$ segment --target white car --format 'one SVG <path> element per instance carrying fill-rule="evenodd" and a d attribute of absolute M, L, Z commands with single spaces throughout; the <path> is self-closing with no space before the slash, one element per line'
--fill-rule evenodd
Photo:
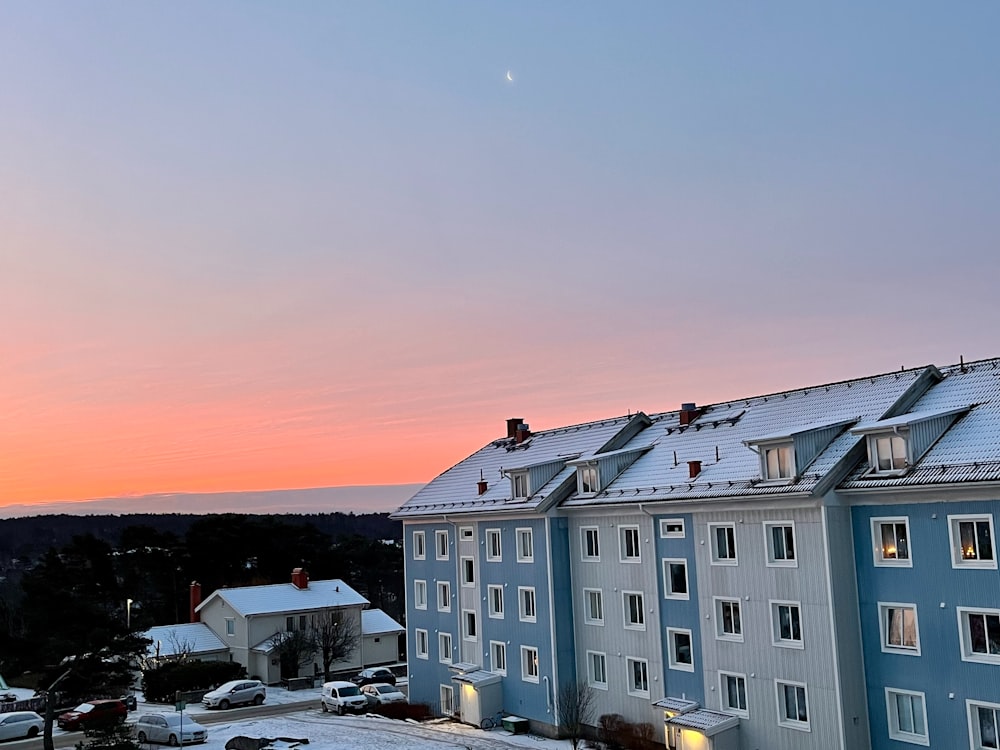
<path fill-rule="evenodd" d="M 370 705 L 372 704 L 406 703 L 407 699 L 406 695 L 395 686 L 387 683 L 372 683 L 362 687 L 361 691 L 366 697 Z"/>
<path fill-rule="evenodd" d="M 31 738 L 37 736 L 42 730 L 44 726 L 44 719 L 37 713 L 30 711 L 14 711 L 16 712 L 0 713 L 0 740 Z"/>
<path fill-rule="evenodd" d="M 185 716 L 181 713 L 151 713 L 139 716 L 133 727 L 133 733 L 140 745 L 150 743 L 160 743 L 174 746 L 205 742 L 207 738 L 207 729 L 189 716 Z"/>
<path fill-rule="evenodd" d="M 245 704 L 262 705 L 266 697 L 266 688 L 260 680 L 232 680 L 205 694 L 201 703 L 208 708 L 218 708 L 224 710 L 236 705 Z"/>
<path fill-rule="evenodd" d="M 332 711 L 342 715 L 347 711 L 362 712 L 366 710 L 368 705 L 368 698 L 360 692 L 360 688 L 352 682 L 342 681 L 331 681 L 323 684 L 321 695 L 321 708 L 323 712 Z"/>

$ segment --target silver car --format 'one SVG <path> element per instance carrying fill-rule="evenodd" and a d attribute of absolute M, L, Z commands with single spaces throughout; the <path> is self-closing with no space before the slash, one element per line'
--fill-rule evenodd
<path fill-rule="evenodd" d="M 0 713 L 0 740 L 5 740 L 36 737 L 41 731 L 44 725 L 44 719 L 38 714 L 31 711 L 14 711 L 16 712 Z"/>
<path fill-rule="evenodd" d="M 207 738 L 207 731 L 205 727 L 182 713 L 151 713 L 141 715 L 135 723 L 133 729 L 133 733 L 139 744 L 156 743 L 167 744 L 173 746 L 205 742 Z"/>
<path fill-rule="evenodd" d="M 203 705 L 208 708 L 219 708 L 224 710 L 239 704 L 249 704 L 260 705 L 264 702 L 266 695 L 266 688 L 260 680 L 235 680 L 226 683 L 205 694 L 202 701 Z"/>

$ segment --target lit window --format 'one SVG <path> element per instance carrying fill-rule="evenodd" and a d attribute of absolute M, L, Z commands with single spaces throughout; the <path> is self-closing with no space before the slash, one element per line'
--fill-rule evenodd
<path fill-rule="evenodd" d="M 623 603 L 625 623 L 624 627 L 628 629 L 641 630 L 645 630 L 643 593 L 639 592 L 623 591 Z"/>
<path fill-rule="evenodd" d="M 869 439 L 870 460 L 873 473 L 890 474 L 902 472 L 907 466 L 907 449 L 906 440 L 898 435 L 871 435 Z"/>
<path fill-rule="evenodd" d="M 620 526 L 619 531 L 620 553 L 620 562 L 636 563 L 641 562 L 641 554 L 639 526 Z"/>
<path fill-rule="evenodd" d="M 764 478 L 768 480 L 791 479 L 794 474 L 793 452 L 790 444 L 763 449 L 763 459 L 765 470 Z"/>
<path fill-rule="evenodd" d="M 438 604 L 437 605 L 438 611 L 445 612 L 451 611 L 451 591 L 450 582 L 446 581 L 439 581 L 437 584 L 437 589 L 438 595 L 437 600 Z"/>
<path fill-rule="evenodd" d="M 746 685 L 746 676 L 742 674 L 720 672 L 720 691 L 721 707 L 723 711 L 749 719 Z"/>
<path fill-rule="evenodd" d="M 454 712 L 454 691 L 452 686 L 440 685 L 440 703 L 442 715 L 452 715 Z"/>
<path fill-rule="evenodd" d="M 604 625 L 603 608 L 603 598 L 601 589 L 584 589 L 585 607 L 585 623 L 592 625 Z"/>
<path fill-rule="evenodd" d="M 592 494 L 599 491 L 598 474 L 596 465 L 587 465 L 577 467 L 578 487 L 579 494 Z"/>
<path fill-rule="evenodd" d="M 800 606 L 798 602 L 773 601 L 771 605 L 772 613 L 772 633 L 774 645 L 783 647 L 802 648 L 803 644 Z"/>
<path fill-rule="evenodd" d="M 997 569 L 997 564 L 994 551 L 992 515 L 977 516 L 969 515 L 948 516 L 953 568 L 963 567 Z"/>
<path fill-rule="evenodd" d="M 874 554 L 874 565 L 879 566 L 891 566 L 912 567 L 911 553 L 908 529 L 908 520 L 905 516 L 896 518 L 873 518 L 871 522 L 872 527 Z"/>
<path fill-rule="evenodd" d="M 969 722 L 973 750 L 991 750 L 1000 747 L 1000 704 L 974 701 L 968 700 L 967 704 L 969 713 Z"/>
<path fill-rule="evenodd" d="M 442 663 L 452 663 L 452 637 L 450 633 L 439 633 L 439 661 Z"/>
<path fill-rule="evenodd" d="M 474 558 L 470 557 L 461 557 L 462 585 L 468 587 L 475 585 L 475 569 Z"/>
<path fill-rule="evenodd" d="M 735 524 L 708 524 L 708 532 L 711 539 L 712 565 L 734 565 L 738 564 L 735 534 Z"/>
<path fill-rule="evenodd" d="M 539 673 L 538 652 L 537 648 L 525 646 L 521 646 L 522 662 L 522 680 L 535 683 L 539 683 Z"/>
<path fill-rule="evenodd" d="M 598 527 L 583 527 L 581 530 L 581 553 L 583 561 L 600 561 L 599 531 Z"/>
<path fill-rule="evenodd" d="M 488 596 L 489 618 L 502 619 L 504 616 L 504 610 L 503 585 L 488 585 Z"/>
<path fill-rule="evenodd" d="M 478 635 L 476 613 L 470 609 L 463 611 L 463 639 L 467 641 L 478 641 Z"/>
<path fill-rule="evenodd" d="M 492 562 L 498 562 L 502 561 L 501 533 L 500 529 L 487 529 L 487 561 Z"/>
<path fill-rule="evenodd" d="M 996 664 L 1000 664 L 1000 610 L 993 609 L 985 610 L 976 610 L 959 607 L 958 612 L 961 634 L 961 644 L 962 660 L 969 661 Z"/>
<path fill-rule="evenodd" d="M 889 737 L 894 740 L 929 746 L 929 737 L 927 725 L 925 697 L 924 693 L 903 690 L 886 687 L 885 692 L 888 719 Z"/>
<path fill-rule="evenodd" d="M 667 628 L 667 632 L 669 651 L 669 658 L 668 665 L 670 669 L 692 672 L 694 671 L 692 641 L 692 634 L 691 630 L 675 628 Z"/>
<path fill-rule="evenodd" d="M 436 559 L 441 560 L 445 560 L 449 559 L 449 532 L 446 530 L 435 532 L 436 546 Z"/>
<path fill-rule="evenodd" d="M 517 546 L 517 562 L 533 562 L 533 534 L 531 528 L 520 528 L 516 530 Z"/>
<path fill-rule="evenodd" d="M 425 580 L 414 580 L 414 607 L 417 609 L 427 609 L 427 585 Z"/>
<path fill-rule="evenodd" d="M 416 560 L 424 560 L 426 555 L 425 544 L 425 531 L 414 531 L 412 536 L 413 542 L 413 558 Z"/>
<path fill-rule="evenodd" d="M 588 684 L 592 687 L 607 690 L 608 686 L 607 676 L 606 655 L 599 652 L 587 651 L 587 664 Z"/>
<path fill-rule="evenodd" d="M 765 539 L 768 557 L 767 562 L 768 566 L 789 567 L 797 566 L 794 523 L 790 521 L 770 522 L 764 524 Z"/>
<path fill-rule="evenodd" d="M 628 681 L 627 686 L 627 691 L 629 695 L 649 698 L 649 689 L 648 666 L 647 660 L 631 657 L 626 657 L 626 663 L 627 677 Z"/>
<path fill-rule="evenodd" d="M 715 598 L 716 634 L 717 638 L 723 640 L 743 641 L 740 600 L 736 599 L 731 599 Z"/>
<path fill-rule="evenodd" d="M 417 658 L 427 659 L 429 654 L 428 635 L 428 631 L 425 629 L 415 629 L 415 646 Z"/>
<path fill-rule="evenodd" d="M 661 519 L 659 523 L 661 538 L 685 538 L 685 525 L 683 519 Z"/>
<path fill-rule="evenodd" d="M 880 631 L 883 651 L 918 656 L 920 652 L 919 633 L 916 607 L 914 604 L 884 603 L 880 602 L 878 606 L 880 615 Z"/>
<path fill-rule="evenodd" d="M 535 591 L 534 587 L 518 587 L 519 609 L 519 620 L 527 622 L 536 622 Z"/>
<path fill-rule="evenodd" d="M 683 559 L 663 559 L 664 594 L 665 598 L 688 600 L 689 598 L 687 568 L 687 562 Z"/>
<path fill-rule="evenodd" d="M 506 644 L 501 641 L 490 641 L 491 671 L 503 675 L 507 675 L 506 658 Z"/>
<path fill-rule="evenodd" d="M 515 500 L 521 500 L 529 498 L 529 478 L 527 473 L 517 473 L 512 475 L 511 475 L 513 487 L 513 495 Z"/>
<path fill-rule="evenodd" d="M 779 713 L 779 724 L 786 727 L 806 731 L 810 730 L 807 700 L 806 686 L 800 683 L 776 681 Z"/>

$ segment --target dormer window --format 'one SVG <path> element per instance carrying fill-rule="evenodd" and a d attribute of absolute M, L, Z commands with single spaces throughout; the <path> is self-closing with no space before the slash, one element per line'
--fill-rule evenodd
<path fill-rule="evenodd" d="M 596 465 L 584 465 L 577 468 L 578 490 L 579 494 L 592 494 L 598 492 L 599 488 L 598 479 L 598 470 Z"/>
<path fill-rule="evenodd" d="M 527 472 L 511 474 L 513 489 L 513 496 L 515 500 L 521 500 L 529 498 L 529 477 Z"/>
<path fill-rule="evenodd" d="M 866 424 L 860 425 L 851 430 L 852 434 L 866 436 L 869 467 L 867 475 L 873 477 L 893 477 L 902 475 L 921 460 L 924 455 L 955 421 L 972 407 L 962 407 L 936 411 L 912 412 Z"/>
<path fill-rule="evenodd" d="M 762 449 L 763 472 L 765 480 L 787 480 L 794 477 L 794 463 L 792 446 L 788 444 L 766 448 Z"/>
<path fill-rule="evenodd" d="M 906 440 L 897 434 L 888 436 L 871 436 L 870 443 L 872 454 L 872 466 L 874 471 L 878 473 L 898 472 L 903 470 L 907 467 L 906 450 Z"/>

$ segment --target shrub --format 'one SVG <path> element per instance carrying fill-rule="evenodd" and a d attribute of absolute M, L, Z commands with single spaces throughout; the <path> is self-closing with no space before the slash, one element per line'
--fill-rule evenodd
<path fill-rule="evenodd" d="M 243 666 L 235 662 L 188 660 L 166 662 L 143 672 L 142 689 L 147 701 L 158 703 L 173 703 L 177 692 L 189 692 L 206 691 L 217 685 L 231 680 L 245 678 L 246 671 Z"/>

